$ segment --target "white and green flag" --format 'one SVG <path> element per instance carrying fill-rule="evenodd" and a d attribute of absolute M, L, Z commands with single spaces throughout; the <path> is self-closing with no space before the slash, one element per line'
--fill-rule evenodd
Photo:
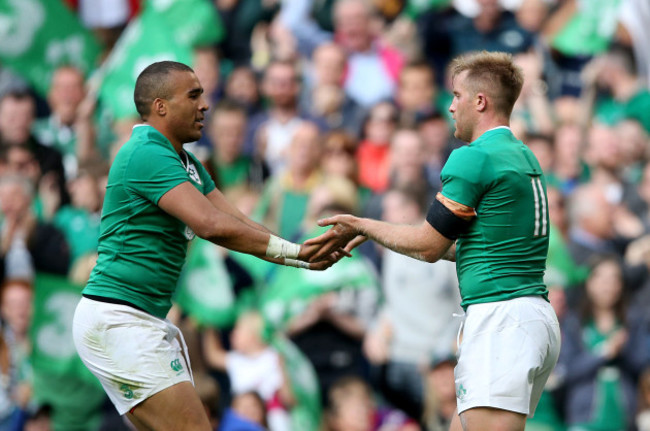
<path fill-rule="evenodd" d="M 100 99 L 117 120 L 137 116 L 133 98 L 136 79 L 143 69 L 153 62 L 168 60 L 192 65 L 192 48 L 216 44 L 223 36 L 223 27 L 215 8 L 206 0 L 149 0 L 145 4 L 143 13 L 131 22 L 121 36 L 102 69 L 103 79 L 100 90 Z"/>
<path fill-rule="evenodd" d="M 28 81 L 39 94 L 44 95 L 48 90 L 54 69 L 62 65 L 74 65 L 85 73 L 89 73 L 94 69 L 101 50 L 100 45 L 89 31 L 83 27 L 78 18 L 61 0 L 0 0 L 0 63 Z"/>

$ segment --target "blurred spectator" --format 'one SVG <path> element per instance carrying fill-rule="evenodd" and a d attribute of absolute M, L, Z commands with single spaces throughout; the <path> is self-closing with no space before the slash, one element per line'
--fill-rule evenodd
<path fill-rule="evenodd" d="M 299 77 L 294 63 L 285 61 L 274 61 L 266 68 L 262 86 L 263 92 L 269 103 L 267 110 L 254 116 L 249 122 L 245 150 L 248 154 L 260 153 L 268 165 L 273 175 L 281 173 L 286 166 L 289 146 L 294 134 L 306 117 L 298 111 L 298 98 L 300 91 Z"/>
<path fill-rule="evenodd" d="M 231 406 L 224 415 L 218 430 L 221 431 L 263 431 L 268 429 L 266 419 L 266 409 L 265 404 L 260 395 L 253 391 L 240 394 L 234 397 L 232 401 Z"/>
<path fill-rule="evenodd" d="M 50 431 L 54 428 L 52 428 L 51 418 L 53 413 L 52 411 L 52 407 L 48 405 L 42 405 L 27 419 L 24 425 L 24 431 Z"/>
<path fill-rule="evenodd" d="M 340 379 L 333 384 L 328 393 L 328 405 L 326 421 L 326 431 L 416 431 L 421 430 L 416 422 L 410 419 L 400 411 L 376 406 L 370 386 L 357 376 L 348 376 Z"/>
<path fill-rule="evenodd" d="M 641 124 L 637 120 L 627 119 L 618 123 L 616 127 L 622 158 L 623 171 L 622 176 L 623 180 L 636 185 L 641 181 L 642 172 L 645 165 L 650 158 L 650 147 L 647 145 L 650 141 L 650 134 L 644 130 Z"/>
<path fill-rule="evenodd" d="M 108 53 L 115 44 L 128 20 L 132 15 L 134 2 L 130 0 L 78 0 L 79 14 L 84 25 L 88 28 L 92 29 Z"/>
<path fill-rule="evenodd" d="M 424 115 L 416 119 L 416 126 L 423 144 L 423 156 L 425 160 L 426 179 L 433 189 L 438 190 L 442 187 L 440 176 L 443 167 L 456 143 L 457 142 L 450 132 L 449 124 L 443 115 L 438 112 L 433 112 L 427 115 Z"/>
<path fill-rule="evenodd" d="M 518 0 L 514 3 L 519 3 L 519 5 L 515 12 L 515 18 L 520 27 L 536 36 L 540 33 L 551 9 L 554 0 Z"/>
<path fill-rule="evenodd" d="M 259 23 L 269 23 L 272 19 L 274 15 L 279 9 L 279 0 L 215 0 L 214 2 L 221 17 L 225 29 L 226 37 L 220 45 L 224 57 L 228 59 L 236 66 L 248 64 L 252 55 L 250 42 L 255 28 Z"/>
<path fill-rule="evenodd" d="M 358 167 L 355 156 L 357 145 L 357 141 L 351 136 L 343 132 L 337 131 L 329 132 L 324 138 L 323 145 L 323 156 L 321 164 L 322 169 L 325 176 L 344 177 L 357 187 L 358 203 L 357 208 L 362 211 L 372 194 L 371 190 L 359 183 Z"/>
<path fill-rule="evenodd" d="M 94 110 L 90 100 L 83 103 L 86 96 L 84 85 L 84 76 L 79 69 L 69 66 L 64 66 L 57 69 L 53 74 L 48 95 L 48 102 L 51 112 L 49 117 L 40 119 L 34 122 L 32 129 L 35 136 L 40 143 L 57 151 L 62 154 L 66 177 L 71 178 L 75 176 L 80 162 L 85 162 L 98 156 L 95 152 L 92 120 L 91 116 Z"/>
<path fill-rule="evenodd" d="M 318 128 L 316 124 L 309 122 L 301 122 L 297 126 L 288 149 L 288 165 L 286 171 L 271 178 L 267 184 L 257 208 L 254 213 L 254 217 L 259 220 L 264 220 L 264 224 L 286 238 L 293 238 L 298 231 L 305 214 L 309 195 L 322 180 L 322 174 L 320 168 L 320 162 L 322 151 Z"/>
<path fill-rule="evenodd" d="M 514 54 L 527 51 L 533 44 L 533 34 L 521 27 L 512 13 L 506 10 L 500 5 L 498 0 L 478 0 L 478 13 L 474 16 L 468 16 L 456 10 L 448 9 L 439 11 L 435 10 L 423 15 L 419 21 L 419 31 L 423 46 L 424 53 L 427 59 L 435 68 L 437 73 L 442 77 L 445 73 L 445 65 L 454 57 L 460 54 L 478 50 L 501 51 Z"/>
<path fill-rule="evenodd" d="M 632 46 L 639 76 L 645 87 L 650 88 L 650 54 L 646 48 L 650 39 L 650 29 L 647 24 L 650 20 L 650 5 L 644 0 L 623 0 L 620 7 L 619 28 L 619 39 L 624 39 L 620 41 Z"/>
<path fill-rule="evenodd" d="M 224 98 L 234 101 L 245 107 L 247 114 L 252 117 L 261 109 L 260 104 L 260 96 L 258 86 L 257 78 L 254 71 L 249 66 L 241 66 L 234 69 L 227 78 L 224 90 Z"/>
<path fill-rule="evenodd" d="M 359 104 L 365 107 L 369 107 L 382 100 L 391 98 L 395 89 L 404 61 L 402 54 L 398 51 L 382 43 L 373 32 L 371 24 L 371 9 L 364 0 L 340 0 L 335 3 L 334 10 L 334 24 L 335 28 L 334 39 L 348 54 L 347 72 L 344 87 L 348 95 Z"/>
<path fill-rule="evenodd" d="M 633 119 L 639 121 L 646 131 L 650 134 L 650 90 L 640 81 L 630 52 L 617 47 L 596 58 L 585 69 L 586 85 L 596 85 L 606 92 L 597 102 L 595 109 L 596 117 L 610 124 L 615 124 L 625 119 Z"/>
<path fill-rule="evenodd" d="M 581 70 L 592 57 L 607 50 L 615 34 L 619 7 L 621 2 L 617 0 L 600 0 L 598 8 L 594 8 L 589 0 L 567 0 L 560 3 L 559 7 L 552 13 L 545 25 L 543 31 L 544 36 L 551 48 L 551 56 L 553 60 L 554 73 L 549 75 L 552 96 L 569 95 L 575 96 L 579 95 L 582 88 L 580 77 Z"/>
<path fill-rule="evenodd" d="M 433 356 L 450 356 L 455 350 L 455 339 L 460 321 L 451 316 L 456 312 L 460 312 L 460 299 L 454 263 L 441 261 L 434 264 L 418 261 L 387 249 L 383 251 L 382 280 L 382 289 L 385 299 L 377 318 L 364 340 L 364 350 L 370 362 L 381 367 L 380 387 L 387 400 L 416 420 L 421 420 L 424 409 L 425 389 L 424 372 Z M 424 199 L 407 187 L 400 189 L 390 189 L 383 198 L 383 220 L 396 224 L 418 224 L 424 219 Z"/>
<path fill-rule="evenodd" d="M 446 111 L 445 100 L 442 98 L 436 85 L 434 71 L 427 63 L 421 62 L 414 62 L 404 67 L 401 72 L 395 99 L 400 113 L 400 124 L 404 126 L 414 126 L 418 118 L 431 114 L 436 111 Z"/>
<path fill-rule="evenodd" d="M 0 308 L 0 315 L 2 319 L 2 336 L 9 350 L 10 357 L 9 361 L 10 365 L 8 379 L 10 397 L 13 405 L 22 412 L 26 412 L 31 407 L 33 378 L 30 359 L 31 351 L 31 341 L 29 337 L 32 315 L 33 289 L 31 283 L 24 280 L 7 280 L 2 285 Z"/>
<path fill-rule="evenodd" d="M 200 47 L 194 50 L 194 59 L 192 67 L 203 88 L 205 96 L 211 108 L 218 100 L 221 81 L 220 68 L 220 60 L 215 48 L 211 47 Z"/>
<path fill-rule="evenodd" d="M 283 362 L 277 351 L 266 343 L 263 337 L 264 329 L 264 322 L 262 316 L 254 312 L 245 312 L 239 316 L 231 335 L 231 351 L 224 350 L 216 332 L 208 329 L 204 334 L 204 345 L 206 362 L 210 367 L 227 372 L 230 381 L 232 394 L 236 397 L 252 392 L 258 393 L 264 402 L 267 413 L 264 422 L 268 421 L 271 431 L 289 431 L 289 424 L 288 411 L 293 405 L 295 401 Z M 238 398 L 234 398 L 233 403 L 234 408 Z"/>
<path fill-rule="evenodd" d="M 193 376 L 195 388 L 204 407 L 210 422 L 212 430 L 217 431 L 220 421 L 220 414 L 219 410 L 220 398 L 220 389 L 216 380 L 208 374 L 204 372 L 197 372 L 195 371 Z"/>
<path fill-rule="evenodd" d="M 11 175 L 0 178 L 0 209 L 4 217 L 1 230 L 1 242 L 2 246 L 1 255 L 4 262 L 2 270 L 5 277 L 14 278 L 24 278 L 33 276 L 34 271 L 42 271 L 66 275 L 68 271 L 70 259 L 69 248 L 62 233 L 52 225 L 37 220 L 31 207 L 34 196 L 33 187 L 29 180 L 19 176 Z"/>
<path fill-rule="evenodd" d="M 623 260 L 623 250 L 628 241 L 621 241 L 616 234 L 615 207 L 604 189 L 593 183 L 589 183 L 576 190 L 571 197 L 569 212 L 570 225 L 569 236 L 569 248 L 571 255 L 577 264 L 583 265 L 588 264 L 591 259 L 598 256 L 614 255 Z M 648 277 L 648 260 L 632 264 L 624 264 L 623 271 L 625 286 L 629 289 L 639 289 Z"/>
<path fill-rule="evenodd" d="M 616 430 L 629 429 L 636 407 L 637 395 L 635 381 L 648 356 L 644 345 L 639 318 L 626 305 L 622 269 L 617 258 L 603 258 L 596 261 L 586 282 L 581 312 L 567 317 L 562 323 L 562 347 L 558 366 L 566 382 L 566 417 L 571 429 L 583 429 Z"/>
<path fill-rule="evenodd" d="M 381 102 L 371 109 L 363 128 L 362 140 L 357 151 L 357 160 L 359 167 L 359 183 L 377 193 L 384 191 L 388 186 L 389 181 L 390 165 L 389 157 L 391 140 L 397 125 L 398 116 L 396 107 L 389 102 Z"/>
<path fill-rule="evenodd" d="M 102 204 L 102 197 L 100 193 L 100 177 L 108 175 L 108 169 L 99 165 L 81 166 L 76 177 L 68 182 L 68 190 L 71 197 L 71 203 L 58 208 L 52 220 L 53 225 L 63 233 L 70 248 L 71 274 L 75 272 L 73 268 L 86 266 L 86 270 L 80 276 L 81 285 L 85 283 L 96 260 Z"/>
<path fill-rule="evenodd" d="M 367 329 L 377 310 L 379 299 L 378 281 L 370 263 L 354 252 L 353 257 L 341 261 L 335 266 L 322 273 L 298 273 L 290 268 L 280 268 L 270 288 L 286 290 L 288 282 L 298 291 L 286 307 L 285 331 L 296 345 L 312 363 L 317 374 L 323 401 L 333 382 L 345 375 L 366 375 L 367 364 L 362 353 L 362 341 Z M 339 177 L 328 179 L 311 193 L 307 216 L 303 225 L 304 237 L 312 236 L 321 230 L 315 225 L 317 219 L 336 213 L 354 213 L 357 205 L 355 189 L 352 183 Z"/>
<path fill-rule="evenodd" d="M 63 188 L 64 180 L 64 169 L 61 155 L 57 150 L 43 146 L 32 134 L 31 129 L 34 121 L 35 109 L 35 103 L 33 98 L 29 93 L 18 91 L 0 96 L 0 146 L 4 148 L 14 145 L 26 147 L 34 156 L 38 162 L 40 169 L 40 175 L 44 175 L 50 172 L 54 173 L 59 188 Z"/>
<path fill-rule="evenodd" d="M 454 375 L 454 368 L 456 364 L 456 359 L 454 355 L 443 355 L 441 356 L 433 356 L 426 371 L 426 379 L 425 383 L 426 391 L 425 400 L 424 421 L 427 431 L 444 431 L 448 430 L 453 416 L 456 412 L 456 393 Z"/>
<path fill-rule="evenodd" d="M 269 174 L 268 169 L 258 154 L 246 155 L 243 151 L 247 120 L 246 111 L 241 105 L 226 99 L 215 106 L 210 119 L 209 137 L 212 145 L 212 153 L 208 163 L 208 171 L 222 192 L 226 192 L 233 187 L 242 186 L 250 186 L 260 190 Z"/>
<path fill-rule="evenodd" d="M 535 51 L 517 54 L 515 58 L 515 63 L 522 68 L 524 75 L 524 81 L 520 95 L 514 107 L 511 122 L 511 127 L 515 136 L 523 136 L 527 133 L 552 134 L 554 130 L 554 121 L 550 102 L 547 96 L 548 86 L 542 76 L 543 68 L 543 58 Z"/>
<path fill-rule="evenodd" d="M 566 123 L 559 126 L 554 135 L 553 147 L 555 151 L 553 160 L 554 164 L 552 170 L 546 174 L 548 183 L 558 188 L 564 195 L 568 195 L 572 193 L 574 189 L 587 180 L 586 167 L 582 160 L 582 147 L 583 143 L 582 132 L 579 126 L 573 123 Z"/>
<path fill-rule="evenodd" d="M 358 136 L 365 112 L 362 108 L 345 93 L 342 87 L 344 81 L 346 64 L 346 55 L 342 48 L 332 42 L 318 46 L 313 55 L 313 69 L 308 77 L 307 83 L 304 87 L 300 102 L 302 110 L 322 120 L 330 130 L 342 129 L 354 136 Z"/>
<path fill-rule="evenodd" d="M 436 191 L 427 181 L 425 173 L 425 165 L 426 159 L 422 140 L 420 136 L 415 130 L 403 129 L 395 132 L 391 140 L 390 147 L 390 172 L 389 185 L 393 188 L 410 188 L 415 190 L 425 196 L 425 199 L 432 199 Z"/>

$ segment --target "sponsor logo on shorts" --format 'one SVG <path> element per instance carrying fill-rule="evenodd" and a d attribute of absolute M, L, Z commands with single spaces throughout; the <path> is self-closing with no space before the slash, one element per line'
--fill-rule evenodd
<path fill-rule="evenodd" d="M 183 367 L 180 361 L 180 359 L 175 359 L 170 362 L 170 366 L 174 371 L 179 372 L 183 370 Z"/>
<path fill-rule="evenodd" d="M 464 388 L 462 384 L 461 383 L 456 392 L 456 395 L 459 400 L 463 400 L 465 397 L 467 392 L 465 388 Z"/>
<path fill-rule="evenodd" d="M 132 389 L 129 385 L 125 384 L 121 384 L 120 389 L 123 393 L 124 397 L 129 400 L 133 399 L 134 397 L 134 393 Z"/>

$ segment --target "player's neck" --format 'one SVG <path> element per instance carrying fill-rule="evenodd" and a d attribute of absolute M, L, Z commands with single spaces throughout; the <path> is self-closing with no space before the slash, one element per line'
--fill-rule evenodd
<path fill-rule="evenodd" d="M 167 138 L 174 148 L 177 153 L 181 153 L 184 144 L 174 137 L 174 136 L 169 130 L 164 123 L 157 121 L 153 118 L 146 120 L 145 123 L 153 127 L 160 133 Z"/>
<path fill-rule="evenodd" d="M 492 129 L 499 127 L 510 127 L 509 119 L 500 117 L 494 117 L 490 118 L 484 118 L 480 120 L 476 126 L 473 131 L 471 143 L 476 140 L 486 132 Z"/>

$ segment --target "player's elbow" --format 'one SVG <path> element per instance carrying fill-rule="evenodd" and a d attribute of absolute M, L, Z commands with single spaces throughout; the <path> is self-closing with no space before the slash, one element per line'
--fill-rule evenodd
<path fill-rule="evenodd" d="M 421 254 L 423 260 L 429 263 L 433 263 L 439 260 L 440 258 L 440 254 L 436 252 L 431 250 L 427 250 Z"/>
<path fill-rule="evenodd" d="M 225 234 L 223 227 L 224 224 L 219 222 L 218 218 L 213 214 L 206 214 L 197 219 L 190 228 L 193 230 L 196 235 L 203 239 L 213 241 L 220 238 Z"/>

